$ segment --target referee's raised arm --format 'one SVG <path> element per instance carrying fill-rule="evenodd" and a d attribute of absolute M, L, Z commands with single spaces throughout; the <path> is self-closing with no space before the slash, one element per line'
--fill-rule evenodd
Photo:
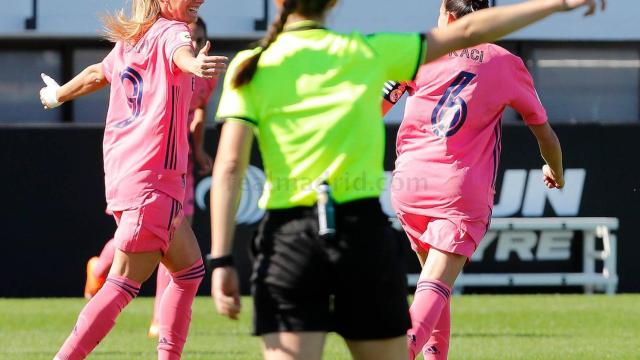
<path fill-rule="evenodd" d="M 502 9 L 480 11 L 451 30 L 432 30 L 426 37 L 418 33 L 341 34 L 326 28 L 324 20 L 337 0 L 275 0 L 279 11 L 267 34 L 254 48 L 241 52 L 230 62 L 216 118 L 225 121 L 214 166 L 212 188 L 212 248 L 208 263 L 213 270 L 212 294 L 220 313 L 235 319 L 239 311 L 238 280 L 230 258 L 236 206 L 254 135 L 259 145 L 266 179 L 259 205 L 267 211 L 251 244 L 254 264 L 251 285 L 254 308 L 253 334 L 261 337 L 265 359 L 284 355 L 297 359 L 320 359 L 327 332 L 336 332 L 344 338 L 354 359 L 404 359 L 408 357 L 406 334 L 410 323 L 402 246 L 379 202 L 385 178 L 383 166 L 385 141 L 380 92 L 387 80 L 408 81 L 414 78 L 421 64 L 453 50 L 507 34 L 555 12 L 590 4 L 585 0 L 536 0 Z"/>
<path fill-rule="evenodd" d="M 583 7 L 587 8 L 586 16 L 594 14 L 596 10 L 596 3 L 599 3 L 602 11 L 606 6 L 606 0 L 532 0 L 512 5 L 501 6 L 480 10 L 468 15 L 445 28 L 436 28 L 429 31 L 427 35 L 429 46 L 426 59 L 427 62 L 434 60 L 454 50 L 466 48 L 483 43 L 493 42 L 509 34 L 547 17 L 557 12 L 571 11 Z"/>

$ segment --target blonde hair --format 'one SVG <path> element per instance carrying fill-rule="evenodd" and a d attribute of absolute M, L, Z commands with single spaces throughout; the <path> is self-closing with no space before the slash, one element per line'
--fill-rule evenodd
<path fill-rule="evenodd" d="M 136 43 L 146 32 L 160 16 L 161 8 L 158 0 L 131 0 L 131 15 L 127 17 L 123 8 L 114 14 L 107 14 L 102 17 L 104 28 L 105 37 L 110 41 L 114 42 L 123 41 L 129 43 Z"/>

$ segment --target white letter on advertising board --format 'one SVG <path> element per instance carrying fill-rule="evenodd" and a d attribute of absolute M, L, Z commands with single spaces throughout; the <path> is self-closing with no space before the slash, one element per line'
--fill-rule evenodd
<path fill-rule="evenodd" d="M 547 261 L 568 260 L 571 255 L 570 250 L 573 233 L 572 231 L 545 231 L 541 233 L 536 255 L 537 260 Z"/>
<path fill-rule="evenodd" d="M 515 252 L 520 260 L 526 261 L 530 261 L 534 260 L 533 248 L 535 248 L 537 241 L 537 236 L 535 232 L 529 231 L 505 231 L 500 233 L 495 256 L 496 261 L 507 261 L 511 252 Z"/>

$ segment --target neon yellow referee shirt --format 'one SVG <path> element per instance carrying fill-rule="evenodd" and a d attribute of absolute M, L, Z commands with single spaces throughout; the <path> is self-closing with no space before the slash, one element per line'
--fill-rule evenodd
<path fill-rule="evenodd" d="M 381 90 L 386 80 L 411 80 L 422 62 L 426 51 L 424 37 L 417 33 L 382 33 L 365 36 L 358 33 L 342 34 L 327 30 L 312 22 L 304 21 L 287 28 L 261 56 L 256 74 L 250 83 L 235 89 L 231 83 L 238 66 L 256 50 L 248 50 L 238 53 L 229 65 L 217 114 L 218 120 L 238 120 L 254 126 L 265 170 L 266 182 L 260 204 L 262 208 L 277 209 L 314 205 L 316 198 L 315 185 L 325 180 L 331 185 L 333 199 L 338 203 L 379 196 L 384 186 L 383 166 L 385 146 L 385 136 L 381 110 Z"/>

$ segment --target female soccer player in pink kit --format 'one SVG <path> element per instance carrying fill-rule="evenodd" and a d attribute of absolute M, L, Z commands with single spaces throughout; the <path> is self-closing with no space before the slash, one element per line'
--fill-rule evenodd
<path fill-rule="evenodd" d="M 203 175 L 211 172 L 212 160 L 204 149 L 204 141 L 207 107 L 208 102 L 217 84 L 217 78 L 195 78 L 195 85 L 189 108 L 187 126 L 190 136 L 190 141 L 186 180 L 185 197 L 183 210 L 185 218 L 189 225 L 193 225 L 193 215 L 195 211 L 194 195 L 195 185 L 194 170 L 194 163 L 198 164 L 198 174 Z M 154 312 L 152 322 L 148 334 L 150 338 L 159 336 L 160 308 L 162 295 L 170 280 L 170 273 L 164 265 L 160 264 L 158 268 L 156 284 L 156 295 L 154 303 Z M 197 53 L 206 46 L 207 40 L 206 23 L 199 17 L 196 22 L 188 25 L 192 35 L 192 43 Z"/>
<path fill-rule="evenodd" d="M 212 159 L 204 149 L 205 122 L 208 101 L 217 84 L 217 78 L 196 78 L 194 91 L 190 104 L 187 125 L 190 135 L 189 158 L 187 167 L 185 197 L 183 209 L 185 219 L 191 226 L 193 222 L 193 215 L 195 210 L 194 201 L 194 162 L 198 164 L 199 174 L 203 175 L 211 171 Z M 106 243 L 99 256 L 92 257 L 87 263 L 87 278 L 85 286 L 85 298 L 91 299 L 103 285 L 113 262 L 115 251 L 114 239 L 111 239 Z M 148 333 L 149 337 L 157 337 L 159 329 L 159 308 L 162 295 L 170 281 L 170 274 L 164 265 L 160 264 L 158 268 L 156 283 L 156 295 L 154 305 L 154 312 Z M 197 53 L 207 44 L 206 23 L 199 17 L 196 22 L 188 25 L 192 35 L 192 44 Z"/>
<path fill-rule="evenodd" d="M 544 182 L 550 189 L 564 187 L 561 147 L 557 137 L 547 122 L 547 115 L 535 91 L 532 79 L 521 59 L 495 44 L 483 44 L 454 52 L 421 67 L 414 81 L 402 84 L 386 83 L 386 108 L 405 91 L 409 92 L 404 118 L 397 137 L 397 160 L 393 176 L 392 201 L 400 221 L 423 267 L 411 309 L 412 327 L 408 332 L 409 356 L 411 360 L 422 350 L 426 359 L 447 359 L 450 331 L 450 292 L 456 278 L 477 247 L 489 226 L 493 204 L 495 184 L 501 147 L 501 118 L 506 105 L 518 111 L 537 139 L 543 159 L 547 163 L 543 166 Z M 489 7 L 488 0 L 443 0 L 437 26 L 444 28 L 465 15 Z"/>
<path fill-rule="evenodd" d="M 114 238 L 117 248 L 111 270 L 105 284 L 83 309 L 73 330 L 55 357 L 60 360 L 84 359 L 112 328 L 119 313 L 137 294 L 141 285 L 161 262 L 170 270 L 172 279 L 162 298 L 158 350 L 158 359 L 179 359 L 188 333 L 192 302 L 204 273 L 200 250 L 189 224 L 184 221 L 182 208 L 185 194 L 188 146 L 186 121 L 193 88 L 194 76 L 212 78 L 224 72 L 226 58 L 207 55 L 209 43 L 195 57 L 187 24 L 195 21 L 203 0 L 133 0 L 130 19 L 122 13 L 105 19 L 107 36 L 116 46 L 101 63 L 90 66 L 69 82 L 60 87 L 49 76 L 41 75 L 47 86 L 41 90 L 41 101 L 47 109 L 110 85 L 111 91 L 103 145 L 107 207 L 113 213 L 118 225 Z"/>

